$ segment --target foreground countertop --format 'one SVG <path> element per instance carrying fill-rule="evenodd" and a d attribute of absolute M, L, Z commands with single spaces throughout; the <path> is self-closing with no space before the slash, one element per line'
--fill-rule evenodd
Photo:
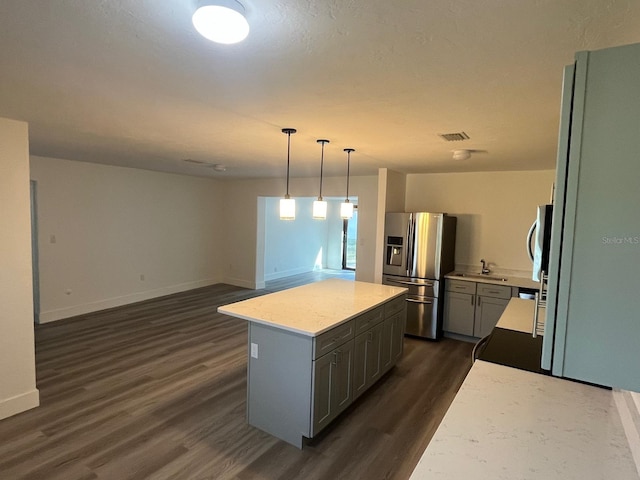
<path fill-rule="evenodd" d="M 409 480 L 437 479 L 512 480 L 585 480 L 635 480 L 639 478 L 614 400 L 613 391 L 481 361 L 476 361 Z"/>
<path fill-rule="evenodd" d="M 406 288 L 356 281 L 337 279 L 330 279 L 218 307 L 219 312 L 232 316 L 309 336 L 316 336 L 388 301 L 406 293 Z"/>

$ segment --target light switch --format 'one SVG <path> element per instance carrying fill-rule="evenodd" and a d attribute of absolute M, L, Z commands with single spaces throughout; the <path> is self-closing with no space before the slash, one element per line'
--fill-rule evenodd
<path fill-rule="evenodd" d="M 258 344 L 254 343 L 251 343 L 251 357 L 254 358 L 258 359 Z"/>

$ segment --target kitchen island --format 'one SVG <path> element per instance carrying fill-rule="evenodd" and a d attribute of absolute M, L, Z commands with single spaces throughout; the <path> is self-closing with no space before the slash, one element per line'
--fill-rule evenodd
<path fill-rule="evenodd" d="M 286 290 L 219 307 L 219 312 L 248 321 L 247 419 L 249 424 L 269 433 L 299 448 L 303 447 L 303 438 L 312 438 L 324 428 L 396 363 L 402 354 L 406 315 L 405 288 L 347 280 L 332 279 Z"/>

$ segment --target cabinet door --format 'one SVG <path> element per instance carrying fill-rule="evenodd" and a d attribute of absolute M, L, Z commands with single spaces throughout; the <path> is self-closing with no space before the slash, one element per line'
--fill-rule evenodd
<path fill-rule="evenodd" d="M 356 398 L 373 384 L 381 375 L 383 370 L 382 341 L 383 328 L 384 324 L 378 324 L 364 333 L 356 337 L 354 343 L 353 398 Z"/>
<path fill-rule="evenodd" d="M 403 352 L 404 338 L 406 319 L 404 312 L 392 317 L 391 328 L 391 365 L 395 365 L 401 357 Z"/>
<path fill-rule="evenodd" d="M 331 396 L 332 390 L 332 376 L 336 357 L 332 351 L 313 362 L 314 370 L 313 395 L 313 410 L 312 435 L 314 435 L 327 425 L 332 420 L 332 400 Z"/>
<path fill-rule="evenodd" d="M 367 387 L 371 385 L 381 376 L 382 370 L 382 338 L 383 324 L 378 324 L 367 333 L 368 338 L 367 359 Z"/>
<path fill-rule="evenodd" d="M 332 365 L 331 395 L 333 402 L 331 417 L 332 419 L 345 409 L 352 401 L 352 383 L 354 356 L 354 342 L 350 341 L 339 347 L 335 352 L 335 361 Z"/>
<path fill-rule="evenodd" d="M 366 332 L 356 336 L 354 343 L 354 357 L 353 361 L 354 365 L 353 372 L 353 391 L 354 399 L 366 390 L 367 386 L 367 360 L 368 338 L 368 333 Z"/>
<path fill-rule="evenodd" d="M 443 326 L 445 331 L 469 336 L 474 336 L 474 330 L 475 295 L 448 291 L 445 294 L 444 324 Z"/>
<path fill-rule="evenodd" d="M 403 351 L 406 315 L 404 310 L 385 320 L 383 326 L 381 344 L 381 374 L 390 369 L 399 359 L 402 355 Z"/>
<path fill-rule="evenodd" d="M 481 296 L 478 296 L 475 309 L 475 323 L 473 332 L 474 336 L 482 338 L 491 333 L 497 322 L 504 311 L 509 301 L 508 299 L 504 299 Z"/>

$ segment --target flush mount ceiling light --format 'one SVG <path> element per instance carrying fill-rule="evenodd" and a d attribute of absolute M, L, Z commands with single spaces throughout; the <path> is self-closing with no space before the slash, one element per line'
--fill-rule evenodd
<path fill-rule="evenodd" d="M 199 7 L 193 15 L 192 20 L 195 29 L 204 37 L 214 42 L 224 44 L 231 44 L 240 42 L 246 38 L 249 32 L 249 25 L 245 17 L 245 11 L 243 6 L 235 0 L 211 0 L 198 2 Z"/>
<path fill-rule="evenodd" d="M 323 220 L 326 219 L 327 213 L 327 202 L 323 200 L 322 193 L 323 173 L 324 151 L 324 147 L 326 143 L 329 143 L 329 140 L 323 139 L 319 139 L 316 141 L 322 145 L 321 154 L 320 184 L 320 188 L 319 195 L 317 200 L 313 202 L 313 211 L 312 215 L 314 219 L 319 219 Z"/>
<path fill-rule="evenodd" d="M 471 149 L 457 149 L 459 150 L 454 150 L 452 151 L 454 160 L 460 160 L 460 161 L 469 159 L 473 153 L 478 153 L 485 154 L 489 152 L 485 150 Z"/>
<path fill-rule="evenodd" d="M 347 183 L 346 196 L 345 200 L 341 205 L 340 212 L 341 218 L 345 219 L 349 219 L 353 217 L 353 212 L 354 206 L 349 200 L 349 190 L 350 168 L 350 154 L 356 150 L 349 148 L 345 148 L 344 151 L 347 152 L 348 159 L 347 160 Z"/>
<path fill-rule="evenodd" d="M 466 160 L 470 158 L 471 156 L 471 151 L 466 149 L 461 149 L 457 150 L 453 150 L 453 159 L 456 160 Z"/>
<path fill-rule="evenodd" d="M 290 162 L 290 139 L 291 135 L 296 133 L 296 129 L 290 128 L 283 128 L 281 132 L 286 134 L 288 138 L 287 159 L 286 186 L 286 193 L 284 198 L 280 200 L 280 219 L 285 220 L 295 220 L 295 199 L 291 199 L 289 193 L 289 184 Z"/>

